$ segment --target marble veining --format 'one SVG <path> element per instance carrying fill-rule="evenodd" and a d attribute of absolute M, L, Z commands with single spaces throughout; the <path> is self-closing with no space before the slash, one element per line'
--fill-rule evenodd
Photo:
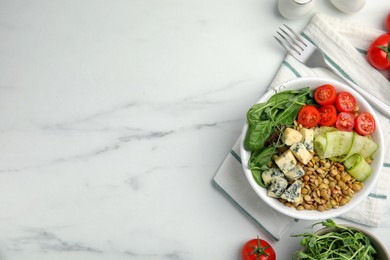
<path fill-rule="evenodd" d="M 40 250 L 44 252 L 47 251 L 74 251 L 76 252 L 81 251 L 93 253 L 101 253 L 101 251 L 85 246 L 81 245 L 80 243 L 74 242 L 69 242 L 62 239 L 57 236 L 53 233 L 42 229 L 31 229 L 26 231 L 31 235 L 25 237 L 21 237 L 17 239 L 13 242 L 13 246 L 14 246 L 13 250 L 21 250 L 19 246 L 22 245 L 27 246 L 36 246 Z"/>

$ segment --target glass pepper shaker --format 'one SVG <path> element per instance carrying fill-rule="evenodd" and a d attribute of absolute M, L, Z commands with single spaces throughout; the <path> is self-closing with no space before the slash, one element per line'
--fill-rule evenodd
<path fill-rule="evenodd" d="M 330 0 L 330 1 L 336 8 L 345 13 L 353 13 L 358 11 L 363 8 L 366 2 L 366 0 Z"/>
<path fill-rule="evenodd" d="M 281 15 L 288 19 L 297 19 L 302 17 L 309 13 L 313 8 L 315 0 L 278 0 L 278 8 Z"/>

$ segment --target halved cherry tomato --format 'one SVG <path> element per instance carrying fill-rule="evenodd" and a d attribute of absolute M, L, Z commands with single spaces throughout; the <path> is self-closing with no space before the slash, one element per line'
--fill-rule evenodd
<path fill-rule="evenodd" d="M 321 116 L 318 110 L 315 106 L 311 105 L 305 105 L 299 110 L 297 118 L 298 123 L 302 124 L 303 126 L 307 128 L 311 128 L 317 125 L 320 121 Z"/>
<path fill-rule="evenodd" d="M 336 128 L 341 131 L 346 131 L 350 132 L 353 130 L 354 126 L 354 119 L 355 117 L 353 113 L 347 112 L 342 112 L 338 114 L 335 125 Z"/>
<path fill-rule="evenodd" d="M 317 103 L 322 106 L 334 104 L 336 97 L 336 90 L 333 86 L 329 84 L 325 84 L 317 88 L 314 92 L 314 98 Z"/>
<path fill-rule="evenodd" d="M 337 96 L 335 101 L 335 105 L 338 112 L 353 112 L 356 107 L 356 101 L 352 94 L 351 94 L 348 92 L 340 92 Z"/>
<path fill-rule="evenodd" d="M 248 241 L 243 247 L 241 252 L 242 258 L 242 260 L 276 260 L 276 254 L 274 250 L 268 242 L 264 240 L 257 238 L 258 239 L 253 239 Z"/>
<path fill-rule="evenodd" d="M 374 132 L 376 125 L 374 117 L 369 113 L 367 112 L 366 112 L 359 114 L 355 119 L 355 130 L 358 134 L 363 135 L 368 135 Z"/>
<path fill-rule="evenodd" d="M 388 33 L 389 32 L 390 34 L 390 13 L 388 13 L 388 14 L 385 21 L 385 27 Z"/>
<path fill-rule="evenodd" d="M 336 108 L 332 105 L 327 105 L 319 108 L 318 110 L 321 116 L 321 118 L 319 124 L 322 126 L 331 126 L 334 124 L 335 124 L 337 117 L 337 113 Z"/>

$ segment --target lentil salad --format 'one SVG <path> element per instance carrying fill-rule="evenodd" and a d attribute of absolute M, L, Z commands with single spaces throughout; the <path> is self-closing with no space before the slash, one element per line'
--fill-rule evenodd
<path fill-rule="evenodd" d="M 325 157 L 317 153 L 315 140 L 318 135 L 333 131 L 340 131 L 333 125 L 322 126 L 318 123 L 321 118 L 317 118 L 318 122 L 311 127 L 306 127 L 297 121 L 298 115 L 304 106 L 309 105 L 317 109 L 321 108 L 313 96 L 313 91 L 308 91 L 308 87 L 299 90 L 279 92 L 274 95 L 266 102 L 254 105 L 247 114 L 249 128 L 244 144 L 249 140 L 254 140 L 250 130 L 257 127 L 253 125 L 254 118 L 262 123 L 262 129 L 270 128 L 268 131 L 262 131 L 262 143 L 259 148 L 252 150 L 248 164 L 257 183 L 268 190 L 268 195 L 277 199 L 287 206 L 294 207 L 298 210 L 315 210 L 322 211 L 342 206 L 349 202 L 355 193 L 360 191 L 364 187 L 362 178 L 358 180 L 349 173 L 349 169 L 340 158 L 346 159 L 350 149 L 340 157 L 335 156 Z M 289 124 L 277 124 L 276 118 L 281 111 L 285 111 L 284 105 L 299 105 L 300 109 L 290 110 Z M 369 165 L 372 153 L 376 151 L 375 143 L 373 150 L 367 157 L 363 161 Z M 353 113 L 359 115 L 359 107 L 355 106 Z M 369 136 L 364 136 L 364 140 L 372 142 Z M 278 96 L 282 98 L 283 103 L 279 104 Z M 271 128 L 266 122 L 274 122 Z M 282 177 L 288 181 L 281 181 Z M 251 150 L 249 146 L 244 149 Z M 310 119 L 310 125 L 314 121 Z M 272 132 L 269 136 L 265 134 Z M 298 102 L 297 97 L 301 98 Z M 269 101 L 273 102 L 270 106 Z"/>

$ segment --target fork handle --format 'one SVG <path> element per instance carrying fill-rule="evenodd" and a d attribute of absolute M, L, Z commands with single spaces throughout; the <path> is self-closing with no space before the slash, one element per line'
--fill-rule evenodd
<path fill-rule="evenodd" d="M 332 70 L 332 71 L 346 82 L 356 91 L 360 94 L 373 106 L 384 115 L 389 118 L 390 118 L 390 106 L 386 104 L 382 101 L 373 95 L 356 84 L 347 78 L 343 75 L 336 69 L 328 64 L 326 64 L 328 69 Z"/>

